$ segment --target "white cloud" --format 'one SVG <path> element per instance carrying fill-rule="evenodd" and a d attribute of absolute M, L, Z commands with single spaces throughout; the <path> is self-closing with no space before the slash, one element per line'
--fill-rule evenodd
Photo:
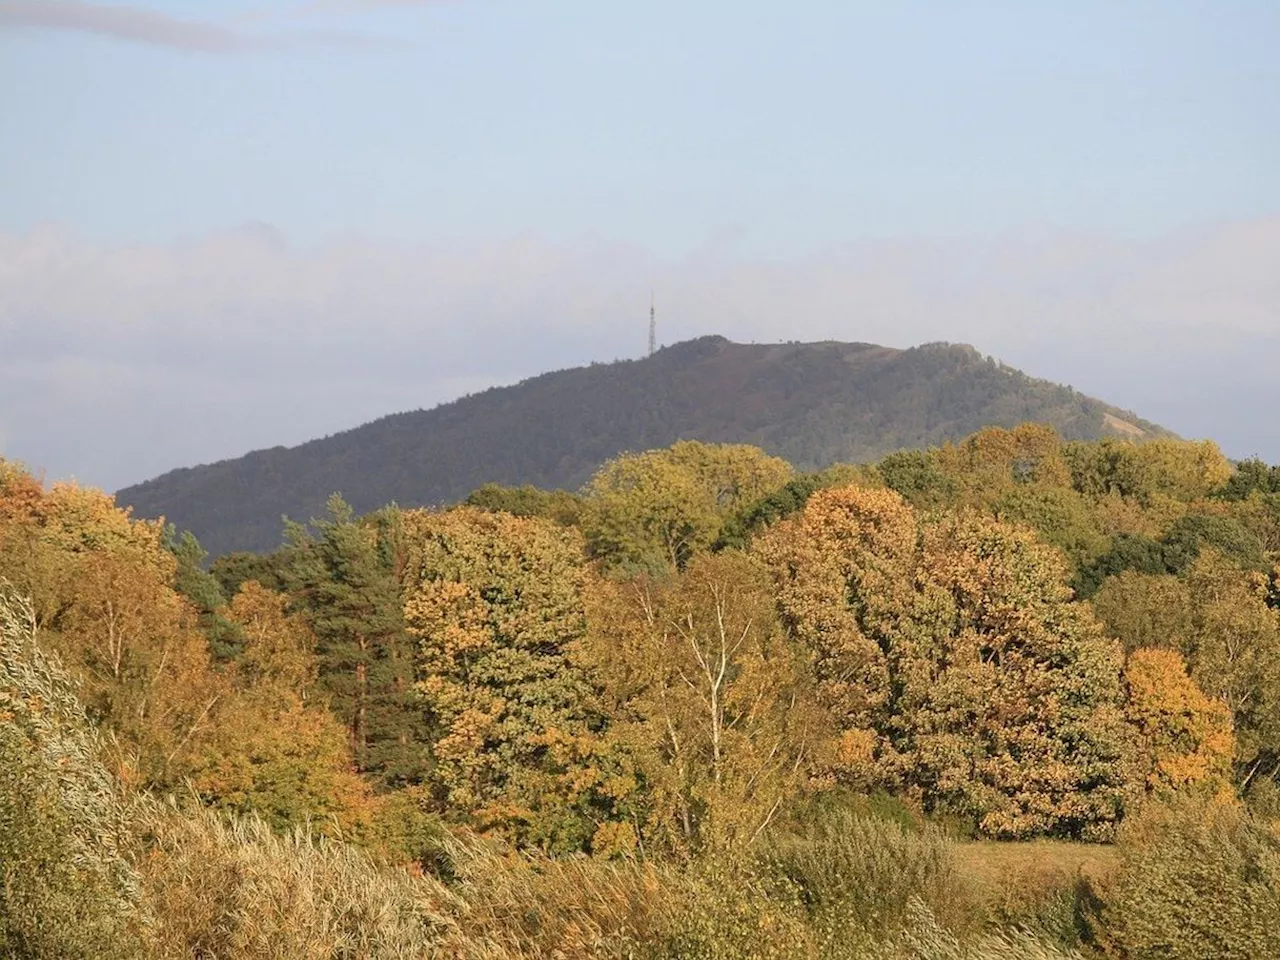
<path fill-rule="evenodd" d="M 532 237 L 481 245 L 407 247 L 351 239 L 298 249 L 271 227 L 256 225 L 166 245 L 101 244 L 56 226 L 0 237 L 0 397 L 9 434 L 6 454 L 113 488 L 177 466 L 304 439 L 557 367 L 640 354 L 646 341 L 649 288 L 656 288 L 661 342 L 718 332 L 738 340 L 843 339 L 905 346 L 929 340 L 967 341 L 1031 373 L 1065 381 L 1188 434 L 1216 436 L 1231 452 L 1280 458 L 1279 384 L 1270 358 L 1280 354 L 1280 217 L 1141 241 L 1074 235 L 1020 236 L 983 246 L 930 242 L 868 243 L 797 263 L 750 263 L 709 256 L 664 263 L 635 248 L 597 243 L 558 245 Z"/>

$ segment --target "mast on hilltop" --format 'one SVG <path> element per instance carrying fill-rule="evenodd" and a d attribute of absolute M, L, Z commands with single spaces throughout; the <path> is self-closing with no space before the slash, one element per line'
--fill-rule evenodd
<path fill-rule="evenodd" d="M 656 311 L 654 295 L 651 290 L 651 301 L 649 325 L 648 355 L 652 356 L 656 350 Z"/>

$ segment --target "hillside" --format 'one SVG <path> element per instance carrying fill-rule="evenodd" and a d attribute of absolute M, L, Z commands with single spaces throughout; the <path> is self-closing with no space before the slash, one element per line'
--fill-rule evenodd
<path fill-rule="evenodd" d="M 904 350 L 854 343 L 743 345 L 718 337 L 706 337 L 664 348 L 648 358 L 553 372 L 436 407 L 388 416 L 348 431 L 290 448 L 278 447 L 210 465 L 176 470 L 118 492 L 118 500 L 142 517 L 164 517 L 195 534 L 211 553 L 269 549 L 279 542 L 282 514 L 301 519 L 320 514 L 327 496 L 338 490 L 360 512 L 394 501 L 406 506 L 452 502 L 485 482 L 576 488 L 602 461 L 623 451 L 666 446 L 679 439 L 753 443 L 805 470 L 843 461 L 865 461 L 902 448 L 935 445 L 987 426 L 1036 421 L 1053 424 L 1067 439 L 1088 439 L 1111 433 L 1138 435 L 1167 432 L 1069 388 L 1033 378 L 988 359 L 967 345 L 931 344 Z"/>

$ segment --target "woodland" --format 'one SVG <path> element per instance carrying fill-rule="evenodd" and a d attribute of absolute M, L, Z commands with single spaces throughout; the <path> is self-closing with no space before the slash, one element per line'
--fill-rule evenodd
<path fill-rule="evenodd" d="M 859 463 L 802 471 L 754 446 L 688 441 L 611 458 L 575 491 L 484 484 L 451 508 L 383 507 L 359 514 L 335 493 L 320 517 L 287 521 L 280 549 L 208 557 L 194 535 L 132 515 L 107 494 L 66 483 L 47 487 L 19 464 L 0 460 L 0 956 L 34 960 L 382 960 L 386 958 L 802 958 L 806 960 L 1240 960 L 1280 956 L 1280 468 L 1255 460 L 1231 463 L 1212 442 L 1066 438 L 1052 426 L 1028 423 Z"/>

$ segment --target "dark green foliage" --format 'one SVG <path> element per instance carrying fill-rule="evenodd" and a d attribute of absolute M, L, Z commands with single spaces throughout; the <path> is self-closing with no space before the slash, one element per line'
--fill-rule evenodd
<path fill-rule="evenodd" d="M 125 856 L 127 841 L 125 810 L 119 786 L 98 761 L 99 743 L 66 675 L 56 661 L 46 656 L 36 645 L 31 608 L 7 593 L 7 585 L 0 581 L 0 956 L 17 960 L 108 960 L 134 956 L 139 917 L 136 876 Z"/>
<path fill-rule="evenodd" d="M 431 410 L 399 414 L 292 449 L 274 448 L 212 465 L 177 471 L 119 492 L 118 499 L 144 517 L 164 516 L 195 532 L 215 555 L 234 550 L 272 550 L 279 542 L 279 516 L 317 516 L 331 490 L 342 490 L 359 513 L 394 501 L 406 506 L 451 504 L 486 482 L 575 490 L 605 461 L 623 452 L 665 447 L 680 439 L 754 444 L 803 471 L 837 463 L 868 462 L 896 451 L 955 441 L 987 425 L 1013 426 L 1028 419 L 1053 425 L 1068 441 L 1107 435 L 1106 414 L 1117 416 L 1152 436 L 1162 430 L 1074 391 L 991 362 L 967 345 L 932 344 L 907 350 L 843 343 L 745 345 L 710 336 L 659 350 L 653 357 L 549 373 L 512 387 L 492 389 Z"/>
<path fill-rule="evenodd" d="M 1213 494 L 1220 499 L 1231 501 L 1238 501 L 1247 499 L 1251 493 L 1280 494 L 1280 465 L 1270 466 L 1260 459 L 1252 457 L 1237 464 L 1236 471 L 1224 486 Z"/>
<path fill-rule="evenodd" d="M 490 482 L 478 488 L 468 495 L 463 504 L 492 512 L 503 512 L 522 517 L 538 517 L 552 520 L 563 525 L 572 526 L 577 524 L 582 508 L 582 499 L 579 495 L 562 490 L 545 491 L 528 484 L 512 488 Z"/>
<path fill-rule="evenodd" d="M 290 551 L 286 548 L 265 555 L 246 552 L 231 553 L 213 560 L 209 573 L 216 579 L 225 597 L 229 599 L 237 595 L 243 583 L 253 580 L 274 591 L 283 592 L 287 589 L 286 574 L 291 562 Z"/>
<path fill-rule="evenodd" d="M 208 555 L 190 531 L 184 531 L 180 537 L 176 533 L 176 528 L 170 524 L 165 531 L 165 545 L 178 561 L 174 586 L 198 611 L 202 630 L 208 639 L 211 653 L 219 660 L 233 659 L 242 650 L 242 630 L 222 614 L 228 598 L 218 578 L 204 568 L 204 562 Z"/>
<path fill-rule="evenodd" d="M 754 502 L 732 515 L 726 522 L 712 549 L 718 550 L 731 549 L 745 549 L 752 537 L 773 522 L 783 519 L 802 509 L 812 494 L 828 487 L 851 481 L 856 468 L 838 465 L 824 470 L 803 474 L 786 483 L 783 487 Z"/>
<path fill-rule="evenodd" d="M 424 722 L 413 696 L 413 645 L 405 631 L 394 557 L 380 547 L 379 526 L 359 522 L 342 498 L 334 494 L 328 502 L 329 518 L 311 521 L 315 533 L 298 523 L 288 524 L 292 563 L 285 576 L 290 592 L 306 615 L 316 636 L 320 683 L 336 716 L 347 727 L 357 768 L 385 786 L 419 782 L 428 763 Z"/>
<path fill-rule="evenodd" d="M 1113 538 L 1111 548 L 1091 562 L 1084 563 L 1077 571 L 1073 584 L 1078 596 L 1088 599 L 1095 594 L 1107 578 L 1128 570 L 1146 574 L 1180 574 L 1186 571 L 1205 548 L 1213 549 L 1243 568 L 1262 571 L 1267 569 L 1266 555 L 1258 538 L 1234 518 L 1210 514 L 1190 514 L 1174 522 L 1165 536 L 1158 541 L 1140 535 L 1120 534 Z"/>
<path fill-rule="evenodd" d="M 1236 520 L 1229 517 L 1200 514 L 1193 514 L 1177 519 L 1162 540 L 1165 563 L 1169 573 L 1182 573 L 1197 558 L 1204 547 L 1214 549 L 1243 568 L 1265 570 L 1267 566 L 1262 546 L 1258 539 Z"/>
<path fill-rule="evenodd" d="M 876 464 L 876 469 L 888 488 L 895 490 L 916 507 L 936 507 L 954 492 L 954 481 L 942 470 L 928 451 L 910 450 L 891 454 Z"/>
<path fill-rule="evenodd" d="M 1078 570 L 1073 585 L 1078 596 L 1087 599 L 1095 594 L 1107 578 L 1128 570 L 1149 574 L 1163 574 L 1168 572 L 1164 544 L 1146 537 L 1132 534 L 1119 534 L 1113 539 L 1111 549 L 1096 560 Z"/>

